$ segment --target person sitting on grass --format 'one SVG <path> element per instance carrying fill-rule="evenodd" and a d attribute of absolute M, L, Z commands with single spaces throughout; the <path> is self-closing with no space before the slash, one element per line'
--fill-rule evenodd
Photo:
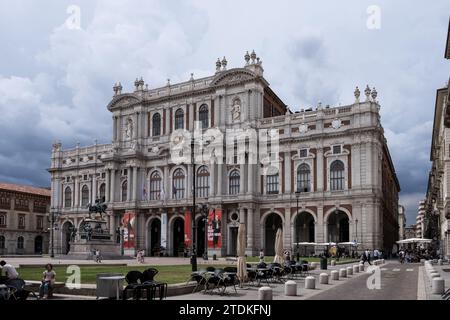
<path fill-rule="evenodd" d="M 56 277 L 56 273 L 53 269 L 52 263 L 51 265 L 50 263 L 45 266 L 45 270 L 46 269 L 43 273 L 43 277 L 41 285 L 39 291 L 39 297 L 45 299 L 49 298 L 49 293 L 50 293 L 55 282 Z"/>

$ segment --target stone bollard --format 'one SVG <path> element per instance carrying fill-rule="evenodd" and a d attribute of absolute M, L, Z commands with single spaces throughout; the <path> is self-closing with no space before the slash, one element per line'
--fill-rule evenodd
<path fill-rule="evenodd" d="M 339 277 L 342 278 L 346 278 L 347 276 L 347 274 L 346 269 L 340 269 L 339 272 Z"/>
<path fill-rule="evenodd" d="M 322 284 L 328 284 L 329 282 L 329 277 L 327 273 L 321 273 L 319 276 L 319 283 Z"/>
<path fill-rule="evenodd" d="M 339 272 L 340 271 L 335 270 L 331 271 L 331 280 L 337 280 L 335 281 L 339 280 Z"/>
<path fill-rule="evenodd" d="M 442 259 L 438 259 L 438 265 L 442 266 L 443 264 L 443 260 Z"/>
<path fill-rule="evenodd" d="M 353 265 L 353 272 L 354 274 L 359 273 L 359 266 L 357 265 Z"/>
<path fill-rule="evenodd" d="M 272 292 L 272 288 L 268 287 L 261 287 L 258 291 L 258 300 L 272 300 L 273 298 Z"/>
<path fill-rule="evenodd" d="M 346 270 L 347 270 L 347 274 L 348 276 L 353 275 L 353 268 L 351 267 L 347 267 Z"/>
<path fill-rule="evenodd" d="M 445 291 L 445 281 L 443 278 L 437 277 L 439 278 L 433 278 L 432 281 L 432 293 L 434 294 L 438 294 L 442 295 Z"/>
<path fill-rule="evenodd" d="M 362 264 L 359 265 L 359 270 L 360 272 L 364 272 L 364 265 Z"/>
<path fill-rule="evenodd" d="M 335 260 L 331 260 L 331 266 L 336 266 L 336 261 Z"/>
<path fill-rule="evenodd" d="M 385 259 L 382 259 L 382 264 L 385 264 Z"/>
<path fill-rule="evenodd" d="M 297 294 L 297 283 L 294 281 L 290 280 L 285 283 L 285 288 L 284 292 L 286 296 L 296 296 Z"/>
<path fill-rule="evenodd" d="M 315 289 L 315 284 L 316 280 L 315 277 L 311 276 L 309 276 L 305 278 L 305 289 Z"/>

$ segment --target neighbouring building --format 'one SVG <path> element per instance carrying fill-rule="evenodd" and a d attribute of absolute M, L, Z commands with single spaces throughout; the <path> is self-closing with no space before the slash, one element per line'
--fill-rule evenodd
<path fill-rule="evenodd" d="M 437 90 L 436 95 L 435 108 L 430 156 L 430 160 L 432 163 L 429 175 L 426 199 L 423 234 L 425 238 L 430 238 L 434 240 L 434 244 L 440 251 L 443 255 L 450 255 L 450 182 L 449 178 L 450 174 L 450 98 L 449 81 L 445 86 Z M 446 59 L 450 59 L 450 18 L 444 56 Z"/>
<path fill-rule="evenodd" d="M 0 183 L 0 255 L 33 254 L 40 254 L 48 252 L 49 240 L 49 233 L 50 189 L 39 188 L 30 186 L 5 183 Z"/>
<path fill-rule="evenodd" d="M 398 216 L 399 234 L 399 239 L 397 240 L 401 240 L 405 239 L 406 218 L 406 216 L 405 208 L 403 205 L 399 205 L 398 212 Z"/>
<path fill-rule="evenodd" d="M 405 239 L 416 238 L 416 225 L 412 225 L 410 226 L 405 228 Z"/>
<path fill-rule="evenodd" d="M 424 238 L 423 232 L 424 230 L 424 219 L 426 211 L 425 206 L 426 206 L 426 202 L 425 200 L 421 200 L 420 202 L 419 200 L 418 213 L 416 217 L 415 232 L 415 237 L 418 238 Z"/>
<path fill-rule="evenodd" d="M 136 79 L 134 92 L 123 93 L 121 83 L 114 85 L 114 96 L 106 107 L 112 116 L 112 143 L 64 149 L 59 141 L 54 144 L 51 156 L 52 209 L 56 216 L 59 229 L 55 238 L 55 251 L 65 255 L 70 249 L 70 229 L 78 227 L 87 214 L 86 206 L 98 197 L 104 198 L 108 206 L 108 221 L 111 232 L 126 249 L 145 249 L 147 255 L 159 254 L 162 249 L 169 255 L 178 255 L 191 247 L 194 236 L 198 255 L 202 255 L 207 245 L 208 254 L 236 256 L 237 234 L 239 223 L 246 223 L 247 255 L 256 255 L 262 248 L 266 255 L 273 255 L 276 231 L 282 227 L 284 249 L 295 251 L 297 242 L 345 242 L 357 240 L 361 244 L 359 249 L 378 248 L 390 253 L 399 237 L 398 196 L 400 188 L 381 124 L 377 91 L 367 86 L 362 93 L 356 88 L 354 101 L 348 105 L 332 107 L 319 105 L 293 113 L 272 89 L 265 78 L 261 60 L 253 53 L 245 55 L 243 67 L 227 69 L 226 59 L 216 61 L 216 74 L 175 84 L 170 83 L 160 88 L 148 88 L 143 79 Z M 181 155 L 190 154 L 190 137 L 180 138 L 176 133 L 185 130 L 192 132 L 195 128 L 206 134 L 212 129 L 225 133 L 231 129 L 244 129 L 244 133 L 231 137 L 231 147 L 215 149 L 207 161 L 196 163 L 195 172 L 190 161 L 179 163 L 173 160 L 174 150 Z M 271 139 L 266 149 L 260 149 L 256 156 L 265 160 L 255 164 L 252 160 L 250 132 L 267 135 L 269 129 Z M 120 231 L 132 220 L 136 241 L 131 246 L 120 238 Z M 193 191 L 193 172 L 196 177 L 196 203 L 207 206 L 196 210 L 197 214 L 192 218 Z M 267 159 L 280 165 L 278 171 L 265 171 L 264 163 Z M 201 143 L 213 143 L 207 139 L 195 141 L 194 149 Z M 177 142 L 188 148 L 177 149 Z M 209 221 L 205 231 L 205 215 Z"/>

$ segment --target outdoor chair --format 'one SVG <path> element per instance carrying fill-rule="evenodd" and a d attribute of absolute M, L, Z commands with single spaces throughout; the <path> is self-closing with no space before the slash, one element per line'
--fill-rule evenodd
<path fill-rule="evenodd" d="M 192 293 L 196 292 L 197 289 L 201 286 L 205 286 L 206 282 L 207 282 L 207 278 L 205 277 L 206 271 L 197 271 L 199 272 L 195 272 L 191 273 L 190 277 L 187 281 L 187 283 L 190 281 L 194 281 L 197 283 Z"/>
<path fill-rule="evenodd" d="M 237 293 L 236 286 L 236 284 L 239 284 L 239 280 L 237 276 L 237 268 L 235 267 L 225 267 L 222 279 L 222 281 L 224 288 L 222 293 L 225 293 L 226 287 L 231 286 L 233 286 L 235 291 L 235 293 Z"/>
<path fill-rule="evenodd" d="M 140 299 L 141 295 L 141 291 L 143 287 L 141 283 L 142 275 L 143 274 L 139 271 L 129 271 L 126 276 L 125 279 L 127 283 L 127 285 L 123 290 L 123 294 L 122 296 L 123 300 L 127 300 L 127 295 L 128 291 L 132 291 L 133 295 L 133 299 L 138 300 Z"/>
<path fill-rule="evenodd" d="M 215 272 L 216 270 L 216 268 L 212 266 L 208 266 L 206 269 L 207 272 Z"/>
<path fill-rule="evenodd" d="M 10 300 L 26 300 L 31 292 L 25 289 L 25 285 L 26 285 L 25 281 L 22 279 L 11 279 L 6 282 L 6 286 L 9 288 Z"/>
<path fill-rule="evenodd" d="M 271 280 L 274 281 L 282 282 L 281 277 L 282 279 L 283 274 L 283 270 L 280 263 L 272 263 L 267 267 L 271 270 L 269 271 L 271 278 Z"/>
<path fill-rule="evenodd" d="M 218 289 L 220 294 L 220 286 L 223 282 L 222 274 L 223 272 L 224 271 L 219 269 L 214 272 L 214 273 L 209 275 L 206 280 L 204 293 L 207 293 L 208 291 L 211 293 L 213 293 L 215 289 Z"/>
<path fill-rule="evenodd" d="M 165 283 L 159 282 L 154 280 L 155 275 L 158 273 L 158 270 L 154 268 L 150 268 L 145 270 L 142 274 L 141 281 L 142 289 L 145 289 L 147 293 L 147 300 L 151 300 L 155 298 L 156 290 L 157 288 L 159 291 L 159 299 L 161 300 L 166 297 L 167 293 L 167 283 Z"/>
<path fill-rule="evenodd" d="M 253 267 L 249 264 L 246 265 L 247 269 L 247 277 L 249 281 L 249 282 L 253 284 L 257 279 L 257 272 L 255 268 L 251 268 Z"/>

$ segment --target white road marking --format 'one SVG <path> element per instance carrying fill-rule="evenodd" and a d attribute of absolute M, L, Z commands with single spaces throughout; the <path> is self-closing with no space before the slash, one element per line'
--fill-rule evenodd
<path fill-rule="evenodd" d="M 414 271 L 414 269 L 409 269 L 411 268 L 407 269 L 405 270 L 407 271 Z"/>
<path fill-rule="evenodd" d="M 396 268 L 394 268 L 393 271 L 396 272 L 400 271 L 402 269 Z"/>

